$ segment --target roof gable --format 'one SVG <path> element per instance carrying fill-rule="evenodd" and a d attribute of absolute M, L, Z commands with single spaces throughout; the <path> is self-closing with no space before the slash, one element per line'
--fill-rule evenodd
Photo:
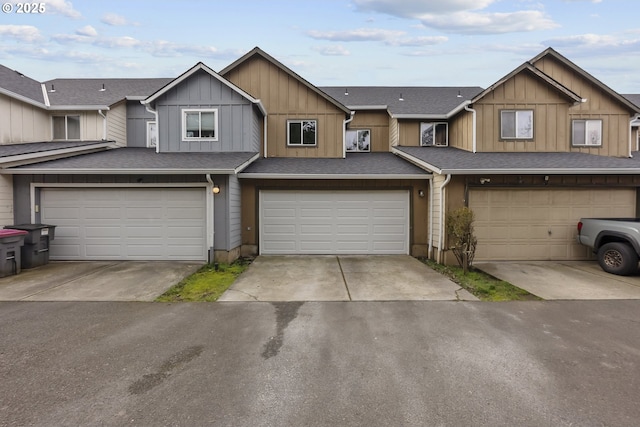
<path fill-rule="evenodd" d="M 529 62 L 534 65 L 540 61 L 548 57 L 553 59 L 559 62 L 610 96 L 630 111 L 636 113 L 640 113 L 637 106 L 626 98 L 615 91 L 574 63 L 550 47 L 545 50 L 530 60 Z"/>
<path fill-rule="evenodd" d="M 312 84 L 265 52 L 258 47 L 256 47 L 249 52 L 220 71 L 220 75 L 224 76 L 245 63 L 256 56 L 257 56 L 267 61 L 298 81 L 307 88 L 338 108 L 348 114 L 350 114 L 350 110 L 345 106 Z"/>
<path fill-rule="evenodd" d="M 166 93 L 191 77 L 201 70 L 207 73 L 219 81 L 226 86 L 254 104 L 258 105 L 263 114 L 266 115 L 266 111 L 260 100 L 255 98 L 214 71 L 203 63 L 199 61 L 198 63 L 178 77 L 174 79 L 141 102 L 148 105 L 150 104 Z"/>
<path fill-rule="evenodd" d="M 475 103 L 500 86 L 504 84 L 515 76 L 523 72 L 529 72 L 534 76 L 547 84 L 559 93 L 574 103 L 581 103 L 583 98 L 571 90 L 529 63 L 528 62 L 521 65 L 498 81 L 480 93 L 471 100 L 472 103 Z"/>

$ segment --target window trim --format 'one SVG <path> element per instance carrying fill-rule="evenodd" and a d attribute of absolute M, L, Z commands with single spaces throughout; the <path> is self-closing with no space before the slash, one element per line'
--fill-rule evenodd
<path fill-rule="evenodd" d="M 51 116 L 51 134 L 52 140 L 59 141 L 82 141 L 82 137 L 81 114 L 55 114 Z M 78 117 L 78 138 L 68 138 L 68 117 Z M 64 129 L 64 138 L 55 138 L 55 128 L 54 119 L 58 117 L 63 117 L 65 126 Z"/>
<path fill-rule="evenodd" d="M 369 134 L 369 142 L 368 147 L 366 150 L 362 150 L 359 148 L 359 144 L 356 143 L 356 149 L 352 150 L 348 149 L 345 143 L 345 148 L 346 152 L 354 153 L 359 152 L 365 153 L 367 152 L 371 152 L 371 129 L 367 128 L 362 128 L 360 129 L 347 129 L 346 132 L 345 136 L 346 137 L 348 142 L 348 136 L 349 132 L 355 132 L 356 134 L 356 141 L 358 141 L 360 132 L 368 132 Z"/>
<path fill-rule="evenodd" d="M 182 123 L 181 138 L 183 142 L 204 141 L 218 141 L 219 133 L 219 114 L 217 108 L 184 108 L 181 110 L 182 118 Z M 187 136 L 187 113 L 192 113 L 194 112 L 203 113 L 203 112 L 207 113 L 211 112 L 214 113 L 214 137 L 191 137 Z M 200 132 L 202 132 L 201 117 L 200 113 Z"/>
<path fill-rule="evenodd" d="M 419 142 L 420 146 L 427 147 L 449 147 L 448 132 L 448 122 L 435 121 L 433 122 L 420 122 L 419 129 Z M 434 132 L 438 125 L 446 125 L 445 137 L 445 141 L 446 140 L 444 145 L 440 144 L 436 144 L 435 132 L 434 133 L 434 139 L 433 137 L 434 143 L 432 144 L 423 144 L 422 135 L 424 131 L 423 127 L 426 125 L 433 125 Z"/>
<path fill-rule="evenodd" d="M 535 128 L 534 109 L 504 109 L 500 111 L 500 121 L 499 125 L 500 131 L 500 140 L 533 140 L 535 135 Z M 531 136 L 522 137 L 518 136 L 518 112 L 531 112 Z M 503 120 L 503 113 L 515 113 L 515 124 L 514 128 L 515 134 L 513 137 L 504 135 Z"/>
<path fill-rule="evenodd" d="M 315 119 L 288 119 L 286 122 L 287 142 L 287 146 L 292 147 L 316 147 L 318 140 L 318 121 Z M 315 122 L 314 130 L 315 128 L 314 137 L 314 144 L 304 144 L 304 131 L 303 133 L 304 126 L 304 122 Z M 289 126 L 293 123 L 301 123 L 301 128 L 300 143 L 291 143 L 290 133 L 291 127 Z"/>
<path fill-rule="evenodd" d="M 595 147 L 603 147 L 603 119 L 572 119 L 571 124 L 571 143 L 572 147 L 588 147 L 586 148 Z M 599 122 L 599 144 L 587 144 L 588 126 L 588 122 Z M 585 126 L 584 141 L 586 142 L 583 144 L 576 144 L 574 137 L 574 127 L 576 122 L 584 122 Z"/>

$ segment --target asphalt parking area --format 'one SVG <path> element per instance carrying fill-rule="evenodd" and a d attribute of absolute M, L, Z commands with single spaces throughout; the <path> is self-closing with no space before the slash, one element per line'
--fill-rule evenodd
<path fill-rule="evenodd" d="M 0 278 L 0 301 L 151 301 L 175 284 L 201 267 L 203 263 L 193 262 L 168 261 L 92 261 L 70 262 L 51 262 L 45 265 L 31 269 L 23 269 L 20 274 Z"/>
<path fill-rule="evenodd" d="M 444 276 L 430 268 L 415 258 L 405 255 L 385 255 L 375 256 L 353 255 L 343 256 L 328 255 L 324 256 L 258 256 L 249 267 L 221 297 L 218 301 L 385 301 L 412 300 L 477 300 L 477 298 Z"/>
<path fill-rule="evenodd" d="M 595 261 L 516 261 L 512 262 L 479 262 L 474 264 L 475 267 L 502 280 L 506 281 L 539 297 L 546 300 L 592 300 L 615 299 L 640 299 L 640 273 L 633 276 L 618 276 L 604 272 Z"/>

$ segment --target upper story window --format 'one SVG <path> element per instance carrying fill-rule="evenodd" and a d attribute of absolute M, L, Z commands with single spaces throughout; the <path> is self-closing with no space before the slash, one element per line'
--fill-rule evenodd
<path fill-rule="evenodd" d="M 420 146 L 448 146 L 448 124 L 445 122 L 440 123 L 436 122 L 424 122 L 420 124 Z"/>
<path fill-rule="evenodd" d="M 602 146 L 602 120 L 572 120 L 572 146 Z"/>
<path fill-rule="evenodd" d="M 80 132 L 80 115 L 64 115 L 62 116 L 52 116 L 53 126 L 53 140 L 77 140 L 81 139 Z"/>
<path fill-rule="evenodd" d="M 346 152 L 370 152 L 370 143 L 371 133 L 370 129 L 361 129 L 357 130 L 346 130 Z"/>
<path fill-rule="evenodd" d="M 287 120 L 287 144 L 291 146 L 315 146 L 317 143 L 316 124 L 317 124 L 316 120 Z"/>
<path fill-rule="evenodd" d="M 218 109 L 182 109 L 183 119 L 183 128 L 182 137 L 183 141 L 202 140 L 210 140 L 217 141 L 218 135 Z"/>
<path fill-rule="evenodd" d="M 533 139 L 533 110 L 501 110 L 501 117 L 500 128 L 501 132 L 501 139 Z"/>

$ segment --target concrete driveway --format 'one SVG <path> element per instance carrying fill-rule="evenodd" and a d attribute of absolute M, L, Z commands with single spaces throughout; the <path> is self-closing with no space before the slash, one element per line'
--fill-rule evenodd
<path fill-rule="evenodd" d="M 0 301 L 152 301 L 169 288 L 202 266 L 202 263 L 169 261 L 98 261 L 96 262 L 52 262 L 46 265 L 31 269 L 23 269 L 20 274 L 0 278 Z"/>
<path fill-rule="evenodd" d="M 379 256 L 259 256 L 225 293 L 217 301 L 386 301 L 409 300 L 477 300 L 477 298 L 456 284 L 412 257 L 403 255 Z"/>
<path fill-rule="evenodd" d="M 612 299 L 640 299 L 640 275 L 630 276 L 619 276 L 607 273 L 601 269 L 596 261 L 533 261 L 529 262 L 484 262 L 474 263 L 475 267 L 502 280 L 506 281 L 546 300 L 577 300 Z"/>

